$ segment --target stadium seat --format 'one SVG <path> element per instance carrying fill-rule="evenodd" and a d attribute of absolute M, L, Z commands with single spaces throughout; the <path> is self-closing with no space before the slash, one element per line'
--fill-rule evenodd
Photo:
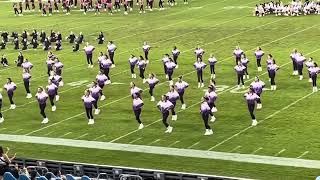
<path fill-rule="evenodd" d="M 45 175 L 46 178 L 49 179 L 53 178 L 56 179 L 56 176 L 51 172 L 47 172 Z"/>
<path fill-rule="evenodd" d="M 6 172 L 3 176 L 3 180 L 16 180 L 16 179 L 10 172 Z"/>
<path fill-rule="evenodd" d="M 44 176 L 39 176 L 41 177 L 36 177 L 36 180 L 49 180 Z"/>
<path fill-rule="evenodd" d="M 87 176 L 83 176 L 82 175 L 81 180 L 89 180 L 91 179 Z"/>
<path fill-rule="evenodd" d="M 20 174 L 19 178 L 17 179 L 20 180 L 30 180 L 30 179 L 27 175 L 23 174 Z"/>
<path fill-rule="evenodd" d="M 81 177 L 74 177 L 73 175 L 69 174 L 66 175 L 66 180 L 81 180 Z"/>

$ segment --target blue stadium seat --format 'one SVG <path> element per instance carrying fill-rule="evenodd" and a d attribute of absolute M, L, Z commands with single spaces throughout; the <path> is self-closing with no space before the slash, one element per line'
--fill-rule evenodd
<path fill-rule="evenodd" d="M 19 180 L 30 180 L 30 178 L 24 174 L 20 174 L 20 175 L 18 179 Z"/>
<path fill-rule="evenodd" d="M 71 174 L 67 174 L 66 177 L 67 180 L 75 180 L 75 179 Z"/>
<path fill-rule="evenodd" d="M 36 177 L 36 180 L 49 180 L 44 176 L 39 176 L 41 177 Z"/>
<path fill-rule="evenodd" d="M 5 174 L 3 176 L 3 180 L 16 180 L 16 178 L 9 172 L 5 172 Z"/>
<path fill-rule="evenodd" d="M 81 180 L 89 180 L 91 179 L 87 176 L 83 176 L 82 175 Z"/>
<path fill-rule="evenodd" d="M 49 179 L 53 178 L 56 179 L 56 176 L 51 172 L 47 172 L 45 175 L 46 178 Z"/>

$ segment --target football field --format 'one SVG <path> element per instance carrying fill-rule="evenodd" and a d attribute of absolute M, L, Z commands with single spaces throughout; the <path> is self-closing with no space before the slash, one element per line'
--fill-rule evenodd
<path fill-rule="evenodd" d="M 253 7 L 259 2 L 255 0 L 193 0 L 186 6 L 179 0 L 178 5 L 161 11 L 156 10 L 145 14 L 138 14 L 137 8 L 126 16 L 121 12 L 111 16 L 106 13 L 96 16 L 91 11 L 85 15 L 73 8 L 69 16 L 59 13 L 49 17 L 41 17 L 39 12 L 25 13 L 24 17 L 15 17 L 12 11 L 12 3 L 0 2 L 0 31 L 16 32 L 21 33 L 25 28 L 29 33 L 34 29 L 46 31 L 47 35 L 53 30 L 62 33 L 64 40 L 72 31 L 76 34 L 83 33 L 86 40 L 96 47 L 94 57 L 95 67 L 88 70 L 84 52 L 72 52 L 72 46 L 65 39 L 62 44 L 63 50 L 53 53 L 57 55 L 64 65 L 62 76 L 65 85 L 59 89 L 60 100 L 56 103 L 57 111 L 52 113 L 49 102 L 46 111 L 49 121 L 47 125 L 41 125 L 42 120 L 36 98 L 26 99 L 21 70 L 14 63 L 19 53 L 10 42 L 5 50 L 0 50 L 0 55 L 6 54 L 9 60 L 10 67 L 0 67 L 0 88 L 4 85 L 7 77 L 11 77 L 17 85 L 14 98 L 17 108 L 13 110 L 9 109 L 10 104 L 5 91 L 1 92 L 3 96 L 2 112 L 5 120 L 0 126 L 0 145 L 10 147 L 20 157 L 24 157 L 94 163 L 178 171 L 259 179 L 315 179 L 320 173 L 319 105 L 320 99 L 319 93 L 312 93 L 312 87 L 308 80 L 306 68 L 304 68 L 304 79 L 300 81 L 297 76 L 292 75 L 292 64 L 289 55 L 295 47 L 307 57 L 313 57 L 316 62 L 320 64 L 320 15 L 293 17 L 282 17 L 268 16 L 260 18 L 252 16 Z M 95 79 L 98 72 L 97 59 L 99 51 L 106 52 L 106 43 L 99 46 L 96 39 L 100 31 L 104 32 L 107 41 L 112 40 L 118 47 L 115 56 L 116 67 L 110 70 L 112 84 L 104 88 L 105 100 L 98 103 L 101 110 L 100 114 L 95 116 L 95 125 L 88 126 L 81 98 L 88 84 Z M 172 134 L 166 134 L 161 115 L 156 106 L 161 96 L 169 91 L 169 84 L 165 76 L 161 59 L 163 54 L 170 53 L 175 44 L 181 52 L 178 60 L 179 68 L 174 71 L 174 81 L 181 75 L 190 85 L 185 94 L 187 109 L 181 110 L 180 100 L 177 104 L 178 121 L 169 121 L 174 128 Z M 218 111 L 215 115 L 217 120 L 212 124 L 214 135 L 204 136 L 204 125 L 199 112 L 199 107 L 206 88 L 197 88 L 197 78 L 193 66 L 195 60 L 194 49 L 198 44 L 205 50 L 204 60 L 206 64 L 210 53 L 214 54 L 218 61 L 216 68 L 216 78 L 218 99 L 216 103 Z M 258 123 L 257 127 L 251 127 L 251 119 L 243 95 L 247 89 L 236 89 L 236 74 L 233 68 L 235 63 L 232 53 L 238 42 L 250 61 L 248 70 L 251 78 L 244 81 L 247 88 L 257 74 L 266 84 L 266 90 L 262 95 L 263 108 L 255 112 Z M 147 84 L 143 84 L 141 79 L 131 79 L 130 69 L 128 61 L 130 54 L 143 55 L 142 45 L 145 40 L 152 46 L 149 56 L 149 62 L 145 74 L 155 73 L 160 82 L 155 89 L 156 102 L 151 102 Z M 36 50 L 30 49 L 22 52 L 34 66 L 31 73 L 31 90 L 34 95 L 38 86 L 47 86 L 46 52 L 40 48 Z M 266 54 L 272 54 L 280 68 L 276 75 L 277 91 L 271 91 L 264 55 L 262 72 L 257 71 L 255 58 L 253 52 L 260 45 Z M 137 130 L 138 124 L 132 111 L 132 101 L 129 85 L 131 81 L 144 90 L 142 94 L 144 105 L 141 118 L 145 126 L 144 130 Z M 266 161 L 248 161 L 241 155 L 249 155 L 254 158 L 265 157 Z M 208 66 L 204 73 L 205 87 L 209 84 L 210 71 Z M 61 141 L 61 145 L 52 141 L 61 139 L 80 141 Z M 308 160 L 315 160 L 309 167 L 303 164 Z M 104 142 L 106 147 L 96 147 L 98 142 Z M 116 146 L 120 144 L 128 144 L 128 149 Z M 222 158 L 233 154 L 239 158 Z M 87 146 L 76 144 L 90 141 Z M 44 137 L 37 140 L 25 137 Z M 148 152 L 148 146 L 161 148 L 155 150 L 150 148 Z M 199 154 L 208 152 L 208 158 Z M 216 152 L 226 153 L 219 157 Z M 186 153 L 200 153 L 197 155 L 190 155 Z M 145 149 L 138 152 L 137 147 Z M 177 152 L 186 154 L 175 155 Z M 277 161 L 289 162 L 283 164 Z"/>

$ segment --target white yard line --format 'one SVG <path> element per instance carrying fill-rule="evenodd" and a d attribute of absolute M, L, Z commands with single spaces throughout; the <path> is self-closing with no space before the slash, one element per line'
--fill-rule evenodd
<path fill-rule="evenodd" d="M 308 154 L 309 152 L 310 151 L 307 151 L 303 152 L 300 156 L 296 157 L 299 159 Z"/>
<path fill-rule="evenodd" d="M 156 139 L 156 140 L 149 143 L 146 145 L 151 145 L 156 143 L 162 140 L 160 139 Z"/>
<path fill-rule="evenodd" d="M 176 141 L 172 143 L 167 147 L 171 147 L 179 143 L 180 143 L 180 141 Z"/>
<path fill-rule="evenodd" d="M 15 131 L 12 131 L 12 133 L 17 133 L 22 131 L 24 129 L 19 129 Z"/>
<path fill-rule="evenodd" d="M 102 138 L 106 136 L 107 135 L 100 135 L 102 136 L 98 136 L 98 137 L 93 139 L 93 141 L 95 141 Z"/>
<path fill-rule="evenodd" d="M 274 156 L 278 156 L 287 150 L 285 149 L 283 149 L 281 150 L 274 155 Z"/>
<path fill-rule="evenodd" d="M 133 143 L 138 141 L 143 138 L 140 138 L 142 137 L 138 138 L 129 142 L 129 144 L 133 144 Z"/>
<path fill-rule="evenodd" d="M 228 152 L 231 152 L 229 153 L 234 152 L 241 148 L 243 146 L 238 146 L 236 147 Z"/>
<path fill-rule="evenodd" d="M 294 106 L 297 103 L 305 99 L 315 93 L 312 93 L 314 92 L 310 93 L 302 97 L 288 105 L 277 111 L 271 114 L 264 119 L 260 121 L 258 119 L 258 125 L 269 119 L 270 119 L 274 116 L 287 109 L 290 107 Z M 250 126 L 246 128 L 233 135 L 217 144 L 214 146 L 208 149 L 208 151 L 209 151 L 227 142 L 236 137 L 254 127 L 252 126 Z"/>
<path fill-rule="evenodd" d="M 88 135 L 88 133 L 85 133 L 85 134 L 78 136 L 80 137 L 75 138 L 75 140 L 80 139 Z"/>
<path fill-rule="evenodd" d="M 260 147 L 259 148 L 252 152 L 251 154 L 255 154 L 259 151 L 263 149 L 264 148 Z"/>
<path fill-rule="evenodd" d="M 192 148 L 200 143 L 200 141 L 197 142 L 186 148 L 188 149 L 192 149 Z"/>
<path fill-rule="evenodd" d="M 47 136 L 55 132 L 56 131 L 53 131 L 49 132 L 43 135 L 46 136 Z"/>
<path fill-rule="evenodd" d="M 18 142 L 25 143 L 31 143 L 47 145 L 58 146 L 64 146 L 82 148 L 88 148 L 105 150 L 118 151 L 153 154 L 185 157 L 200 158 L 231 161 L 243 163 L 247 163 L 264 164 L 282 166 L 292 167 L 307 168 L 320 169 L 320 160 L 311 160 L 294 158 L 290 158 L 256 155 L 248 154 L 230 153 L 209 151 L 189 149 L 170 148 L 166 147 L 151 146 L 139 145 L 126 144 L 103 142 L 81 140 L 77 140 L 58 138 L 38 137 L 32 136 L 18 135 L 14 135 L 0 134 L 0 141 Z"/>
<path fill-rule="evenodd" d="M 72 134 L 72 132 L 68 132 L 58 137 L 60 138 L 64 137 L 70 134 Z"/>

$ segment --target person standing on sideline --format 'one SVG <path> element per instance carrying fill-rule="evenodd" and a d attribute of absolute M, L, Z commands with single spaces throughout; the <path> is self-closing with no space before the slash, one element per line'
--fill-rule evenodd
<path fill-rule="evenodd" d="M 138 130 L 140 130 L 144 128 L 144 126 L 140 118 L 141 114 L 142 108 L 144 104 L 142 100 L 139 96 L 140 95 L 136 94 L 132 96 L 134 97 L 133 100 L 133 109 L 135 116 L 136 119 L 139 124 Z"/>
<path fill-rule="evenodd" d="M 162 121 L 166 128 L 165 134 L 166 133 L 171 133 L 173 129 L 173 128 L 168 122 L 169 111 L 173 108 L 174 105 L 169 101 L 167 96 L 165 95 L 163 95 L 161 99 L 162 100 L 158 102 L 157 106 L 160 111 L 162 114 Z"/>
<path fill-rule="evenodd" d="M 85 47 L 83 48 L 85 52 L 87 60 L 88 68 L 93 68 L 93 62 L 92 60 L 93 52 L 95 49 L 95 47 L 91 45 L 87 42 Z"/>
<path fill-rule="evenodd" d="M 153 95 L 154 90 L 155 86 L 159 83 L 159 81 L 152 72 L 150 75 L 149 73 L 149 77 L 146 81 L 146 82 L 149 86 L 149 93 L 151 97 L 151 100 L 149 101 L 153 101 L 151 102 L 155 101 L 155 99 Z"/>
<path fill-rule="evenodd" d="M 115 67 L 114 56 L 116 49 L 117 51 L 117 46 L 112 42 L 114 41 L 109 41 L 108 45 L 107 46 L 108 51 L 110 60 L 111 60 L 112 64 L 111 68 L 112 67 L 113 68 Z"/>
<path fill-rule="evenodd" d="M 176 48 L 178 47 L 174 46 L 172 52 L 173 59 L 175 64 L 176 64 L 176 69 L 178 69 L 178 62 L 177 61 L 180 54 L 180 51 Z"/>
<path fill-rule="evenodd" d="M 181 108 L 182 110 L 186 109 L 186 105 L 184 101 L 184 95 L 185 91 L 189 86 L 189 84 L 187 82 L 183 81 L 183 77 L 181 75 L 180 77 L 179 75 L 178 80 L 175 84 L 175 88 L 176 88 L 179 95 L 180 100 L 182 105 L 181 104 Z"/>
<path fill-rule="evenodd" d="M 10 79 L 12 78 L 7 78 L 7 82 L 4 86 L 4 88 L 7 92 L 8 97 L 11 105 L 10 104 L 10 109 L 15 109 L 16 107 L 15 102 L 14 104 L 13 98 L 14 92 L 17 88 L 16 84 Z"/>
<path fill-rule="evenodd" d="M 254 54 L 256 58 L 257 65 L 257 69 L 260 73 L 262 70 L 261 62 L 263 55 L 264 57 L 264 51 L 262 51 L 261 47 L 257 47 L 256 52 L 255 50 Z"/>
<path fill-rule="evenodd" d="M 196 62 L 194 64 L 194 68 L 195 68 L 197 72 L 198 84 L 198 88 L 199 88 L 202 87 L 200 88 L 204 87 L 203 74 L 203 70 L 205 69 L 206 65 L 204 62 L 203 63 L 201 57 L 198 57 Z"/>
<path fill-rule="evenodd" d="M 265 88 L 265 83 L 260 80 L 258 76 L 256 76 L 254 82 L 252 82 L 250 86 L 259 97 L 259 99 L 257 101 L 257 109 L 261 109 L 262 107 L 261 99 L 261 95 L 263 91 L 264 86 Z"/>
<path fill-rule="evenodd" d="M 245 93 L 244 96 L 246 100 L 249 112 L 252 120 L 252 124 L 250 125 L 255 126 L 257 125 L 257 121 L 255 116 L 254 113 L 255 105 L 258 99 L 260 99 L 260 97 L 253 91 L 255 90 L 251 88 L 250 87 L 249 92 Z"/>
<path fill-rule="evenodd" d="M 238 65 L 234 67 L 235 70 L 237 74 L 237 82 L 238 80 L 237 84 L 237 88 L 240 89 L 241 87 L 244 88 L 244 82 L 243 78 L 245 69 L 245 66 L 242 65 L 241 61 L 238 61 Z M 241 85 L 240 87 L 240 82 L 241 84 Z"/>
<path fill-rule="evenodd" d="M 211 108 L 209 107 L 208 100 L 210 100 L 206 97 L 203 97 L 202 100 L 202 102 L 200 106 L 200 113 L 202 118 L 204 122 L 205 128 L 206 130 L 204 135 L 206 136 L 214 134 L 213 133 L 213 132 L 208 122 L 209 120 L 209 115 L 213 116 L 212 111 L 211 113 Z"/>
<path fill-rule="evenodd" d="M 95 102 L 95 99 L 91 96 L 90 91 L 91 90 L 87 89 L 82 97 L 82 101 L 83 101 L 86 112 L 86 113 L 88 120 L 88 125 L 93 125 L 94 123 L 94 119 L 92 111 L 92 107 L 94 102 Z"/>
<path fill-rule="evenodd" d="M 215 70 L 215 64 L 217 63 L 217 59 L 215 58 L 213 54 L 210 54 L 210 56 L 208 60 L 208 62 L 210 66 L 210 70 L 211 78 L 215 79 L 216 75 Z"/>
<path fill-rule="evenodd" d="M 45 113 L 46 104 L 47 98 L 48 100 L 48 95 L 44 90 L 42 87 L 38 87 L 38 90 L 35 96 L 37 99 L 39 104 L 40 112 L 41 116 L 42 114 L 43 119 L 42 124 L 47 124 L 49 121 Z"/>

